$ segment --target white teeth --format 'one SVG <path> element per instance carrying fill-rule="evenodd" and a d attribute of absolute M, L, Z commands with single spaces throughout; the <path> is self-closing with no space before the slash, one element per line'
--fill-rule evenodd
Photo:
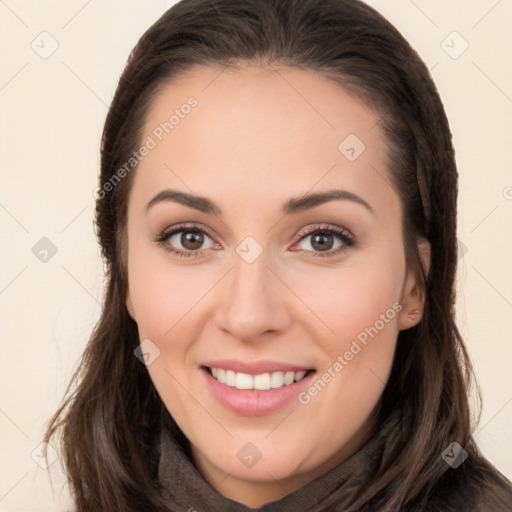
<path fill-rule="evenodd" d="M 229 386 L 242 390 L 265 390 L 279 388 L 302 380 L 306 374 L 306 371 L 292 372 L 294 371 L 280 372 L 280 371 L 255 375 L 248 374 L 220 368 L 211 368 L 212 375 L 220 382 Z"/>
<path fill-rule="evenodd" d="M 295 372 L 295 381 L 297 381 L 297 382 L 303 379 L 306 373 L 305 371 Z"/>
<path fill-rule="evenodd" d="M 248 374 L 242 373 L 236 373 L 236 383 L 235 385 L 237 389 L 253 389 L 253 376 Z"/>
<path fill-rule="evenodd" d="M 283 386 L 284 384 L 284 373 L 282 372 L 273 372 L 271 375 L 271 388 L 279 388 Z"/>
<path fill-rule="evenodd" d="M 254 376 L 253 381 L 253 388 L 259 390 L 266 390 L 270 389 L 271 385 L 271 382 L 270 373 L 263 373 L 265 374 L 261 374 Z"/>
<path fill-rule="evenodd" d="M 292 371 L 287 371 L 284 375 L 284 383 L 285 385 L 289 385 L 293 383 L 295 379 L 295 373 Z"/>
<path fill-rule="evenodd" d="M 225 375 L 225 384 L 229 386 L 234 387 L 236 386 L 236 379 L 237 377 L 235 372 L 231 370 L 226 370 Z"/>

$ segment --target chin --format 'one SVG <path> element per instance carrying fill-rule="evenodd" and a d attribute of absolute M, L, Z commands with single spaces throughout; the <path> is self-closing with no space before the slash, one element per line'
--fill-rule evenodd
<path fill-rule="evenodd" d="M 271 480 L 282 480 L 312 471 L 304 457 L 304 450 L 297 450 L 298 443 L 292 443 L 293 447 L 288 450 L 283 450 L 283 448 L 272 444 L 255 441 L 254 443 L 237 440 L 224 445 L 219 445 L 219 450 L 214 452 L 208 449 L 203 453 L 211 463 L 224 473 L 238 479 L 263 482 L 267 482 Z M 235 455 L 228 458 L 226 453 L 232 453 Z"/>

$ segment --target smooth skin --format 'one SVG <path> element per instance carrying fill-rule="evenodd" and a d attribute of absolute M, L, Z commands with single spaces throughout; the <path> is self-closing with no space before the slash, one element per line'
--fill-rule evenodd
<path fill-rule="evenodd" d="M 140 340 L 150 339 L 160 350 L 160 356 L 146 368 L 165 405 L 191 443 L 194 463 L 206 480 L 222 494 L 252 508 L 273 501 L 305 485 L 355 453 L 373 434 L 376 407 L 390 373 L 398 333 L 420 321 L 424 302 L 413 274 L 406 268 L 400 198 L 390 184 L 385 141 L 376 114 L 340 86 L 315 73 L 292 68 L 245 65 L 234 71 L 200 67 L 182 74 L 162 89 L 148 109 L 142 141 L 192 96 L 198 102 L 137 166 L 129 199 L 127 224 L 129 288 L 125 304 L 138 325 Z M 201 365 L 209 359 L 235 359 L 243 361 L 278 360 L 315 369 L 319 378 L 367 327 L 372 326 L 395 303 L 403 307 L 306 406 L 295 399 L 277 412 L 261 416 L 245 416 L 228 410 L 209 392 Z M 344 189 L 364 200 L 371 209 L 351 199 L 331 200 L 301 212 L 282 215 L 280 207 L 290 199 L 333 189 Z M 147 204 L 165 188 L 205 197 L 215 203 L 222 213 L 206 213 L 170 200 L 158 202 L 146 211 Z M 365 144 L 365 150 L 352 162 L 338 148 L 347 135 L 354 134 Z M 235 250 L 249 235 L 263 248 L 261 255 L 249 264 Z M 249 441 L 263 454 L 256 464 L 248 468 L 236 454 Z M 154 242 L 162 232 L 182 223 L 193 226 L 161 243 Z M 317 229 L 340 228 L 354 239 L 352 246 L 334 234 L 315 235 Z M 165 247 L 188 252 L 188 257 L 169 252 Z M 192 235 L 196 229 L 207 230 L 199 240 Z"/>

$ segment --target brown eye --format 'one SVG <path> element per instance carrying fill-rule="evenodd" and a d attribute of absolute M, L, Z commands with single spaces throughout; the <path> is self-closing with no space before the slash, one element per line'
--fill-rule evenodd
<path fill-rule="evenodd" d="M 302 234 L 299 241 L 295 244 L 293 250 L 300 250 L 310 256 L 323 257 L 334 256 L 355 245 L 355 237 L 350 231 L 339 227 L 316 226 L 311 228 Z"/>
<path fill-rule="evenodd" d="M 167 251 L 180 256 L 201 255 L 204 250 L 219 248 L 219 245 L 213 241 L 211 237 L 201 229 L 193 227 L 181 226 L 167 232 L 162 233 L 155 241 L 164 247 Z"/>
<path fill-rule="evenodd" d="M 180 241 L 184 249 L 189 250 L 196 250 L 201 248 L 201 246 L 204 242 L 204 235 L 200 231 L 194 230 L 183 230 L 181 236 Z"/>
<path fill-rule="evenodd" d="M 349 243 L 346 236 L 342 234 L 338 234 L 329 230 L 316 230 L 302 237 L 299 243 L 299 248 L 312 252 L 323 252 L 335 250 L 344 245 L 348 245 Z"/>
<path fill-rule="evenodd" d="M 318 234 L 311 235 L 311 245 L 315 250 L 322 251 L 328 250 L 332 248 L 334 244 L 334 237 L 332 234 L 321 232 L 316 233 Z"/>

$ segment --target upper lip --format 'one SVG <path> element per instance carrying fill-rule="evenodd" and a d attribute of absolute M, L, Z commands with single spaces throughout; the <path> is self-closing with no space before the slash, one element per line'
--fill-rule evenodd
<path fill-rule="evenodd" d="M 213 368 L 220 368 L 237 372 L 255 375 L 280 371 L 284 372 L 289 371 L 297 372 L 311 370 L 311 367 L 293 364 L 286 362 L 263 360 L 255 362 L 247 362 L 230 359 L 225 359 L 221 360 L 213 360 L 205 362 L 201 365 Z"/>

